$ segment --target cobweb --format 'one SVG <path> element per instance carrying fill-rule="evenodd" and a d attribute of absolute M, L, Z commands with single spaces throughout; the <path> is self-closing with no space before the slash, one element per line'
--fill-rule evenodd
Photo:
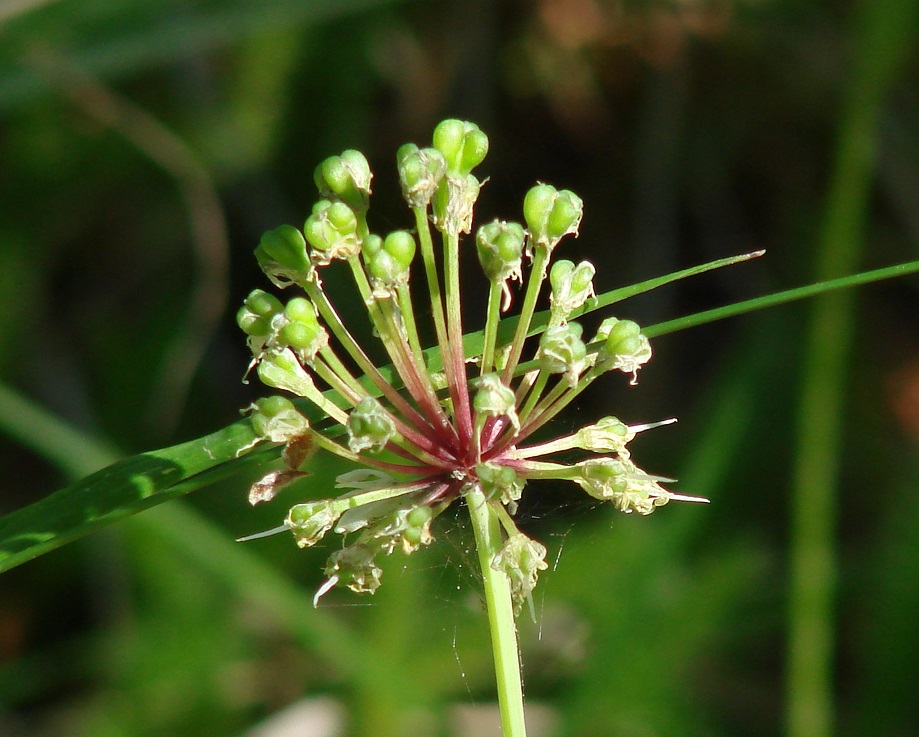
<path fill-rule="evenodd" d="M 456 672 L 457 696 L 462 692 L 464 701 L 475 704 L 477 694 L 489 699 L 491 673 L 487 683 L 477 681 L 467 670 L 467 664 L 482 662 L 475 648 L 489 647 L 483 589 L 471 523 L 464 502 L 453 505 L 438 517 L 433 528 L 435 542 L 406 558 L 398 551 L 384 560 L 383 588 L 396 576 L 409 576 L 421 578 L 411 590 L 419 592 L 413 604 L 426 610 L 424 621 L 433 624 L 432 631 L 425 632 L 431 646 L 450 654 Z M 551 483 L 534 483 L 528 489 L 515 519 L 519 529 L 546 545 L 549 568 L 541 572 L 531 605 L 525 604 L 518 619 L 519 626 L 541 640 L 548 602 L 553 602 L 552 581 L 564 559 L 566 540 L 581 520 L 600 504 L 567 485 L 556 486 Z M 357 606 L 370 607 L 380 606 L 374 596 L 358 596 L 340 592 L 339 596 L 322 600 L 321 607 Z"/>

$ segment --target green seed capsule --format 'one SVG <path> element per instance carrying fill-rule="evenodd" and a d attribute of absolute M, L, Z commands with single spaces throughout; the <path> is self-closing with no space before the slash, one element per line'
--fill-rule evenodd
<path fill-rule="evenodd" d="M 519 500 L 526 482 L 518 476 L 517 472 L 511 467 L 489 462 L 477 464 L 475 471 L 482 492 L 489 498 L 499 499 L 502 503 L 509 505 Z"/>
<path fill-rule="evenodd" d="M 300 322 L 308 324 L 317 322 L 316 311 L 313 305 L 308 299 L 301 297 L 295 297 L 288 302 L 284 309 L 285 316 L 292 322 Z"/>
<path fill-rule="evenodd" d="M 569 190 L 559 191 L 547 184 L 539 184 L 530 189 L 524 199 L 524 214 L 530 235 L 534 242 L 552 249 L 564 235 L 577 233 L 583 210 L 583 204 L 580 198 Z"/>
<path fill-rule="evenodd" d="M 419 528 L 421 527 L 432 518 L 434 514 L 432 508 L 425 506 L 418 506 L 411 509 L 406 516 L 406 522 L 410 527 Z"/>
<path fill-rule="evenodd" d="M 557 195 L 557 191 L 555 187 L 545 184 L 537 184 L 529 190 L 525 196 L 523 207 L 524 218 L 531 236 L 537 240 L 545 237 L 546 223 Z"/>
<path fill-rule="evenodd" d="M 435 128 L 433 136 L 433 147 L 443 154 L 449 173 L 456 177 L 466 177 L 485 157 L 488 150 L 488 140 L 486 134 L 480 130 L 478 126 L 473 123 L 452 119 L 441 121 Z"/>
<path fill-rule="evenodd" d="M 394 283 L 403 270 L 400 266 L 387 251 L 381 249 L 374 253 L 367 263 L 369 273 L 372 279 L 383 284 L 390 285 Z"/>
<path fill-rule="evenodd" d="M 486 134 L 476 127 L 475 129 L 469 132 L 464 143 L 462 161 L 462 169 L 467 172 L 470 171 L 481 163 L 487 155 L 489 144 Z"/>
<path fill-rule="evenodd" d="M 400 231 L 395 231 L 387 235 L 383 243 L 383 248 L 401 267 L 406 268 L 410 265 L 414 257 L 416 249 L 416 245 L 413 236 L 407 231 L 402 230 Z"/>
<path fill-rule="evenodd" d="M 312 379 L 302 366 L 297 357 L 291 349 L 287 348 L 279 351 L 272 351 L 263 356 L 257 367 L 258 374 L 262 382 L 271 387 L 288 391 L 298 396 L 307 396 L 315 390 L 315 385 Z"/>
<path fill-rule="evenodd" d="M 370 234 L 363 239 L 361 247 L 361 252 L 365 259 L 369 260 L 383 248 L 383 240 L 379 235 Z"/>
<path fill-rule="evenodd" d="M 435 127 L 433 134 L 433 147 L 442 153 L 446 161 L 448 169 L 451 173 L 458 173 L 462 150 L 465 126 L 461 120 L 449 119 L 441 122 Z"/>
<path fill-rule="evenodd" d="M 253 406 L 250 418 L 253 429 L 261 438 L 275 442 L 288 442 L 293 438 L 306 432 L 310 428 L 307 420 L 288 399 L 275 395 L 257 400 Z"/>
<path fill-rule="evenodd" d="M 266 417 L 271 418 L 276 416 L 286 411 L 296 411 L 294 404 L 288 399 L 279 395 L 274 395 L 256 400 L 255 405 L 257 411 Z"/>
<path fill-rule="evenodd" d="M 437 189 L 446 172 L 446 164 L 443 154 L 435 148 L 420 149 L 414 144 L 406 144 L 397 151 L 397 164 L 403 196 L 409 206 L 426 208 Z"/>
<path fill-rule="evenodd" d="M 612 416 L 603 418 L 596 423 L 582 428 L 577 432 L 578 444 L 579 448 L 595 453 L 616 453 L 624 457 L 628 457 L 627 444 L 634 438 L 635 434 L 633 430 L 618 419 Z"/>
<path fill-rule="evenodd" d="M 423 532 L 422 528 L 420 527 L 407 527 L 402 533 L 403 540 L 410 546 L 416 546 L 421 543 Z"/>
<path fill-rule="evenodd" d="M 317 168 L 315 174 L 316 185 L 321 194 L 329 193 L 334 194 L 340 194 L 347 191 L 348 187 L 352 182 L 340 157 L 336 156 L 324 160 Z"/>
<path fill-rule="evenodd" d="M 286 521 L 286 526 L 293 532 L 299 547 L 308 547 L 316 544 L 332 527 L 339 516 L 335 511 L 331 502 L 327 501 L 314 501 L 296 505 L 290 509 Z"/>
<path fill-rule="evenodd" d="M 292 348 L 296 351 L 308 351 L 314 344 L 319 334 L 319 325 L 299 322 L 291 322 L 282 328 L 279 334 L 279 342 Z"/>
<path fill-rule="evenodd" d="M 357 217 L 351 206 L 342 202 L 333 202 L 329 200 L 320 200 L 314 206 L 311 214 L 305 223 L 304 232 L 306 239 L 314 249 L 317 264 L 324 265 L 337 258 L 347 259 L 359 252 L 360 242 Z"/>
<path fill-rule="evenodd" d="M 353 209 L 343 202 L 332 202 L 327 211 L 327 216 L 329 224 L 338 232 L 350 232 L 356 230 L 357 224 L 357 219 Z"/>
<path fill-rule="evenodd" d="M 349 449 L 357 453 L 367 450 L 371 453 L 377 453 L 383 450 L 395 433 L 395 427 L 388 414 L 377 399 L 370 397 L 366 397 L 351 411 L 347 423 Z"/>
<path fill-rule="evenodd" d="M 237 312 L 236 318 L 238 326 L 249 336 L 263 337 L 268 335 L 271 331 L 270 321 L 253 313 L 246 306 L 242 306 Z"/>
<path fill-rule="evenodd" d="M 246 299 L 243 305 L 237 312 L 237 324 L 248 336 L 263 337 L 268 336 L 272 329 L 272 319 L 284 309 L 277 297 L 260 290 L 254 290 Z"/>
<path fill-rule="evenodd" d="M 419 156 L 420 149 L 416 144 L 408 143 L 402 146 L 397 150 L 396 157 L 397 164 L 400 174 L 400 178 L 408 187 L 412 187 L 416 186 L 425 172 L 425 167 Z"/>
<path fill-rule="evenodd" d="M 579 224 L 583 213 L 583 202 L 579 197 L 569 190 L 562 190 L 558 194 L 546 224 L 548 234 L 551 239 L 557 240 L 570 233 L 576 233 Z"/>
<path fill-rule="evenodd" d="M 406 231 L 397 231 L 388 235 L 384 241 L 377 236 L 372 235 L 366 238 L 362 247 L 362 251 L 367 268 L 375 287 L 385 290 L 406 282 L 409 265 L 414 254 L 415 246 L 412 236 Z"/>
<path fill-rule="evenodd" d="M 497 219 L 480 227 L 476 234 L 477 251 L 480 263 L 488 279 L 493 282 L 503 281 L 520 271 L 525 235 L 523 227 L 518 223 L 501 221 Z"/>
<path fill-rule="evenodd" d="M 255 255 L 264 269 L 272 261 L 285 270 L 299 274 L 305 274 L 309 272 L 310 264 L 306 251 L 306 243 L 303 236 L 297 229 L 286 224 L 265 233 L 262 237 Z"/>
<path fill-rule="evenodd" d="M 586 358 L 587 352 L 586 346 L 582 339 L 583 328 L 579 323 L 569 322 L 561 325 L 550 327 L 541 336 L 539 349 L 536 357 L 539 363 L 540 369 L 549 373 L 563 373 L 568 383 L 574 383 L 587 366 Z"/>
<path fill-rule="evenodd" d="M 313 175 L 317 188 L 323 197 L 339 199 L 354 209 L 360 211 L 366 210 L 368 205 L 372 175 L 367 160 L 358 150 L 346 150 L 339 156 L 329 157 L 318 165 Z"/>
<path fill-rule="evenodd" d="M 616 355 L 624 353 L 628 353 L 635 349 L 635 344 L 640 334 L 640 328 L 637 323 L 629 320 L 620 320 L 612 326 L 606 339 L 606 350 L 612 355 Z"/>
<path fill-rule="evenodd" d="M 259 289 L 252 291 L 245 301 L 245 306 L 258 316 L 266 317 L 270 317 L 279 312 L 283 309 L 280 301 L 276 296 Z"/>

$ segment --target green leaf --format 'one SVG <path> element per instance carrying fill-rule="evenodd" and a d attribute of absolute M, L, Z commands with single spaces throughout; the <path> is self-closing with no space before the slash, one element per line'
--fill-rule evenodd
<path fill-rule="evenodd" d="M 152 534 L 171 545 L 184 560 L 205 572 L 234 592 L 239 598 L 274 614 L 300 642 L 360 687 L 379 694 L 395 703 L 409 694 L 417 701 L 427 698 L 425 687 L 398 663 L 380 653 L 376 642 L 344 624 L 339 617 L 313 609 L 310 593 L 245 547 L 235 543 L 220 526 L 211 522 L 200 513 L 181 502 L 160 507 L 151 514 L 140 515 L 129 520 L 134 529 Z M 240 471 L 277 453 L 253 452 L 237 459 L 235 447 L 248 445 L 247 422 L 239 422 L 212 435 L 162 451 L 142 455 L 117 462 L 49 498 L 0 520 L 0 527 L 17 518 L 25 528 L 34 517 L 61 518 L 73 500 L 73 489 L 89 489 L 91 480 L 110 477 L 97 485 L 110 498 L 114 490 L 103 488 L 116 481 L 138 486 L 132 467 L 141 473 L 158 463 L 185 464 L 187 469 L 204 462 L 198 450 L 212 453 L 214 464 L 222 458 L 233 458 L 157 493 L 177 496 Z M 83 475 L 118 458 L 115 451 L 72 427 L 0 383 L 0 427 L 53 462 L 69 476 Z M 29 554 L 20 561 L 11 556 L 3 560 L 0 571 L 48 551 L 38 546 L 27 548 Z M 72 538 L 90 531 L 92 526 L 69 531 Z M 110 514 L 130 514 L 128 504 Z M 60 535 L 54 548 L 66 541 Z"/>
<path fill-rule="evenodd" d="M 834 291 L 844 289 L 919 272 L 919 260 L 864 272 L 855 275 L 837 278 L 760 297 L 697 313 L 644 328 L 643 332 L 649 337 L 655 337 L 735 316 L 808 298 Z"/>
<path fill-rule="evenodd" d="M 143 510 L 176 498 L 240 471 L 242 467 L 265 462 L 271 455 L 263 451 L 247 457 L 237 457 L 256 438 L 247 420 L 235 423 L 210 435 L 161 450 L 145 453 L 118 461 L 98 471 L 36 503 L 0 518 L 0 572 L 10 569 L 107 525 Z M 10 404 L 18 399 L 7 388 L 0 395 L 4 428 L 13 435 L 25 436 L 21 429 L 11 426 L 23 413 L 10 414 Z M 89 459 L 102 457 L 102 451 L 96 450 Z"/>

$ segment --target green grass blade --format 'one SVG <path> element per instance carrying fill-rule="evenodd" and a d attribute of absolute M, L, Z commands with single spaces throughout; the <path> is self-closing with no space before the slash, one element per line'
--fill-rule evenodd
<path fill-rule="evenodd" d="M 570 319 L 576 319 L 581 316 L 669 284 L 710 271 L 742 263 L 763 256 L 766 252 L 762 250 L 724 258 L 691 267 L 672 273 L 608 291 L 599 295 L 571 313 Z M 550 311 L 546 310 L 535 314 L 527 336 L 538 335 L 544 331 L 549 323 Z M 517 322 L 516 316 L 502 321 L 499 331 L 499 343 L 512 339 Z"/>
<path fill-rule="evenodd" d="M 219 581 L 240 598 L 274 614 L 299 641 L 357 686 L 398 702 L 410 693 L 416 702 L 430 697 L 426 689 L 390 658 L 375 655 L 378 646 L 344 625 L 340 618 L 313 607 L 311 594 L 232 539 L 226 532 L 183 503 L 176 503 L 130 519 L 130 523 L 168 542 L 184 558 Z M 113 481 L 132 476 L 125 471 L 144 456 L 117 461 L 117 451 L 87 436 L 0 384 L 0 428 L 49 460 L 70 477 L 90 474 L 101 465 L 113 464 L 67 489 L 82 488 L 88 480 L 107 474 Z M 243 423 L 235 423 L 221 432 L 150 455 L 186 463 L 189 471 L 194 470 L 197 454 L 188 452 L 186 445 L 206 446 L 218 458 L 235 455 L 235 444 L 248 437 Z M 264 461 L 266 454 L 257 452 L 213 466 L 153 495 L 156 504 L 167 493 L 171 499 L 243 470 L 246 465 Z M 37 547 L 28 549 L 31 554 L 22 559 L 15 555 L 0 561 L 0 572 L 65 543 L 60 539 L 52 548 Z M 22 521 L 23 525 L 40 510 L 56 510 L 56 494 L 21 511 L 33 510 Z M 96 528 L 79 526 L 71 539 Z M 0 520 L 1 527 L 19 515 L 15 513 Z"/>
<path fill-rule="evenodd" d="M 240 421 L 207 436 L 168 448 L 119 460 L 38 502 L 0 518 L 0 573 L 111 523 L 209 484 L 248 465 L 266 460 L 264 453 L 241 458 L 236 455 L 255 438 L 248 421 Z M 7 388 L 0 388 L 0 428 L 30 446 L 38 448 L 70 473 L 82 473 L 115 457 L 111 450 L 92 445 L 47 413 L 39 410 Z"/>
<path fill-rule="evenodd" d="M 839 290 L 912 274 L 919 273 L 918 260 L 794 288 L 644 327 L 643 332 L 650 337 L 656 337 L 732 317 L 809 298 Z M 715 269 L 740 263 L 762 255 L 762 250 L 706 263 L 634 285 L 618 288 L 599 295 L 596 300 L 572 313 L 572 318 L 586 314 L 661 286 Z M 469 358 L 480 355 L 484 345 L 484 331 L 476 331 L 464 335 L 465 355 Z M 547 310 L 535 314 L 529 335 L 536 335 L 544 331 L 551 313 Z M 512 338 L 517 321 L 515 316 L 502 320 L 498 341 Z M 430 350 L 425 351 L 426 358 L 433 371 L 440 368 L 438 352 Z M 381 369 L 388 378 L 397 379 L 387 368 Z M 521 363 L 521 371 L 531 366 L 531 362 Z"/>
<path fill-rule="evenodd" d="M 811 285 L 795 288 L 674 319 L 643 328 L 643 332 L 650 337 L 655 337 L 697 326 L 771 307 L 777 306 L 827 293 L 896 277 L 905 276 L 919 272 L 919 260 L 877 269 L 849 276 L 822 281 Z"/>

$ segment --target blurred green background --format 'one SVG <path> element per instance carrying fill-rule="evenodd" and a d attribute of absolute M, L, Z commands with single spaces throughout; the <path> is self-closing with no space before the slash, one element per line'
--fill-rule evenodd
<path fill-rule="evenodd" d="M 394 170 L 394 150 L 405 141 L 427 144 L 433 124 L 448 115 L 476 121 L 491 137 L 478 219 L 517 218 L 524 191 L 538 180 L 573 189 L 586 201 L 581 235 L 562 256 L 596 263 L 598 291 L 732 254 L 766 248 L 765 258 L 652 293 L 618 307 L 616 314 L 647 324 L 842 273 L 919 258 L 919 70 L 915 2 L 517 0 L 456 3 L 371 0 L 4 0 L 0 10 L 0 380 L 108 447 L 126 455 L 198 437 L 235 420 L 260 389 L 240 381 L 249 356 L 232 316 L 245 294 L 266 284 L 251 255 L 261 232 L 284 222 L 300 226 L 315 199 L 311 170 L 323 157 L 354 147 L 366 152 L 375 173 L 371 226 L 380 231 L 409 226 Z M 643 468 L 681 480 L 677 491 L 711 497 L 710 506 L 671 505 L 649 518 L 620 517 L 569 487 L 531 486 L 521 516 L 523 528 L 546 543 L 554 563 L 536 590 L 536 622 L 521 621 L 525 680 L 533 736 L 775 735 L 784 731 L 790 699 L 804 695 L 792 737 L 919 735 L 919 493 L 919 297 L 915 277 L 871 286 L 824 306 L 798 304 L 660 338 L 636 388 L 612 377 L 599 383 L 561 427 L 612 412 L 632 424 L 677 415 L 681 422 L 636 439 L 633 452 Z M 327 549 L 301 551 L 285 536 L 234 547 L 233 538 L 277 525 L 291 502 L 328 493 L 336 468 L 324 463 L 308 483 L 253 511 L 244 501 L 249 478 L 235 478 L 28 563 L 0 577 L 0 735 L 281 737 L 279 714 L 299 721 L 298 735 L 492 735 L 493 673 L 462 512 L 445 516 L 432 549 L 387 561 L 384 585 L 373 599 L 337 593 L 310 608 Z M 0 515 L 36 501 L 69 481 L 45 454 L 0 438 Z M 815 669 L 788 673 L 789 611 L 796 612 L 799 655 Z M 831 558 L 824 574 L 801 567 L 796 589 L 789 572 L 808 558 L 808 540 Z M 348 312 L 347 284 L 327 286 Z M 473 282 L 466 304 L 483 302 Z"/>

